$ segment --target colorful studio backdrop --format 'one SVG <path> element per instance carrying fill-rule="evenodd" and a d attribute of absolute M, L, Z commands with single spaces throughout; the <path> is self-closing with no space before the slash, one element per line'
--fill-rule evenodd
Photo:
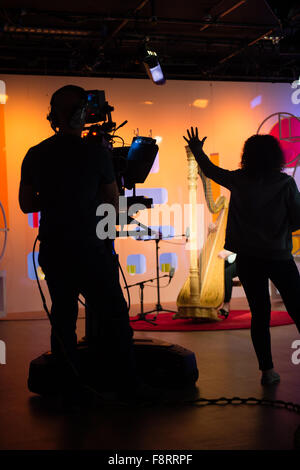
<path fill-rule="evenodd" d="M 215 162 L 226 169 L 238 169 L 243 143 L 249 136 L 256 133 L 261 123 L 273 113 L 284 112 L 299 115 L 300 87 L 290 84 L 180 81 L 169 81 L 163 86 L 154 86 L 150 80 L 120 79 L 102 79 L 69 77 L 48 77 L 1 75 L 0 83 L 0 199 L 6 211 L 9 229 L 6 253 L 0 264 L 0 271 L 6 271 L 6 313 L 42 311 L 42 306 L 36 285 L 32 262 L 32 246 L 38 230 L 39 214 L 24 215 L 19 209 L 18 196 L 21 163 L 28 149 L 51 135 L 52 131 L 46 118 L 52 93 L 61 86 L 73 84 L 89 89 L 105 90 L 108 102 L 114 107 L 113 120 L 120 123 L 128 119 L 128 124 L 117 132 L 129 145 L 134 135 L 151 136 L 157 139 L 159 151 L 151 172 L 143 185 L 137 185 L 137 193 L 154 198 L 154 208 L 141 215 L 140 221 L 152 221 L 151 226 L 160 227 L 166 240 L 159 243 L 159 262 L 161 276 L 174 268 L 175 274 L 169 286 L 161 290 L 161 302 L 174 301 L 188 274 L 189 256 L 184 235 L 188 223 L 183 219 L 181 227 L 175 226 L 171 213 L 169 220 L 162 215 L 166 206 L 178 205 L 183 208 L 188 203 L 187 160 L 183 135 L 189 126 L 198 126 L 201 136 L 207 136 L 205 150 Z M 155 276 L 155 241 L 138 241 L 129 237 L 117 240 L 116 247 L 129 285 Z M 199 215 L 199 248 L 203 241 L 211 216 L 207 211 L 202 188 L 199 179 L 198 202 L 203 205 Z M 278 116 L 273 116 L 264 123 L 260 133 L 279 132 L 277 126 Z M 299 143 L 285 141 L 286 152 L 290 160 L 300 152 Z M 145 303 L 156 302 L 155 289 L 149 287 L 144 290 Z M 56 269 L 68 276 L 68 266 L 62 257 Z M 131 288 L 131 300 L 132 304 L 140 302 L 138 288 Z M 230 197 L 225 189 L 214 186 L 214 196 L 223 195 Z M 234 296 L 243 296 L 242 288 L 234 288 Z M 292 131 L 299 136 L 300 128 Z M 162 280 L 162 286 L 168 282 L 167 278 Z M 2 243 L 3 232 L 0 232 L 0 243 Z M 46 292 L 46 284 L 42 279 L 42 284 Z M 41 279 L 44 274 L 38 270 Z"/>

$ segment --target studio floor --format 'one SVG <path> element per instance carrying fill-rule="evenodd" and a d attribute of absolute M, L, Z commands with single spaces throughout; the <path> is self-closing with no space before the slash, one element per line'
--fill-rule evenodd
<path fill-rule="evenodd" d="M 300 365 L 293 365 L 291 358 L 293 351 L 290 344 L 299 337 L 295 325 L 275 327 L 271 329 L 274 364 L 282 377 L 279 385 L 267 388 L 261 386 L 257 364 L 250 340 L 250 330 L 179 332 L 135 332 L 135 338 L 157 338 L 180 345 L 193 351 L 196 355 L 199 373 L 196 389 L 177 392 L 170 390 L 168 394 L 169 404 L 141 407 L 97 403 L 75 414 L 62 412 L 53 403 L 29 392 L 27 388 L 28 367 L 31 360 L 49 348 L 49 324 L 47 320 L 31 319 L 27 314 L 27 319 L 21 320 L 12 319 L 0 322 L 0 337 L 6 344 L 7 350 L 6 365 L 0 365 L 0 450 L 169 450 L 293 450 L 294 432 L 300 424 L 300 415 L 290 411 L 263 406 L 244 405 L 238 406 L 209 406 L 201 407 L 183 404 L 185 400 L 200 397 L 211 398 L 236 396 L 266 398 L 300 403 Z M 78 337 L 84 336 L 84 318 L 79 318 L 78 323 Z M 243 302 L 233 298 L 233 308 L 243 308 Z"/>

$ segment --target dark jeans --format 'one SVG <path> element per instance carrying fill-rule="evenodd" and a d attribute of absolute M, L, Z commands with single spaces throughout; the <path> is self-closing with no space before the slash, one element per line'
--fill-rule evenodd
<path fill-rule="evenodd" d="M 281 260 L 275 259 L 266 259 L 249 257 L 238 254 L 236 261 L 237 265 L 237 274 L 243 286 L 248 301 L 252 316 L 251 325 L 251 337 L 261 370 L 267 370 L 273 368 L 270 333 L 269 329 L 271 306 L 268 281 L 271 280 L 280 293 L 288 313 L 294 321 L 300 333 L 300 302 L 299 298 L 300 286 L 300 276 L 296 265 L 294 259 Z"/>
<path fill-rule="evenodd" d="M 236 266 L 236 262 L 230 263 L 226 260 L 225 261 L 225 291 L 224 302 L 226 303 L 230 302 L 232 294 L 233 282 L 233 278 L 237 276 Z"/>
<path fill-rule="evenodd" d="M 76 365 L 76 347 L 77 343 L 76 326 L 78 311 L 78 296 L 82 293 L 89 312 L 89 329 L 88 336 L 89 346 L 99 361 L 105 362 L 107 370 L 111 370 L 111 375 L 117 377 L 121 381 L 126 380 L 128 384 L 135 380 L 136 374 L 133 354 L 132 331 L 129 322 L 129 316 L 127 307 L 119 281 L 117 257 L 110 250 L 88 245 L 81 245 L 76 248 L 68 246 L 48 247 L 41 243 L 40 247 L 39 262 L 44 272 L 52 302 L 51 315 L 52 320 L 51 339 L 51 351 L 60 361 L 65 362 L 66 356 Z"/>

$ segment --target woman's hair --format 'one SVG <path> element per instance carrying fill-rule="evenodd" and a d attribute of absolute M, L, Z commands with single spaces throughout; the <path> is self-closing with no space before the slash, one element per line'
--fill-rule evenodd
<path fill-rule="evenodd" d="M 253 175 L 260 174 L 266 175 L 275 171 L 280 171 L 284 168 L 285 160 L 283 152 L 277 139 L 270 135 L 264 135 L 258 134 L 250 137 L 245 142 L 241 159 L 241 168 L 246 172 Z"/>

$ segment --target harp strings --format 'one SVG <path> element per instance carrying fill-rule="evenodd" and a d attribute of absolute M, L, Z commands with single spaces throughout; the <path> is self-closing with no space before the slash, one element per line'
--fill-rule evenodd
<path fill-rule="evenodd" d="M 203 245 L 202 250 L 200 250 L 199 260 L 198 267 L 199 265 L 200 280 L 203 280 L 205 271 L 208 264 L 209 259 L 215 239 L 218 236 L 220 219 L 221 219 L 221 215 L 226 204 L 226 198 L 220 195 L 216 201 L 214 201 L 212 193 L 212 189 L 211 180 L 207 178 L 203 173 L 198 165 L 198 173 L 201 179 L 204 191 L 204 195 L 209 213 L 218 214 L 217 218 L 215 222 L 216 227 L 215 231 L 208 233 L 208 228 L 204 236 L 204 241 Z M 209 224 L 204 224 L 205 226 Z"/>

